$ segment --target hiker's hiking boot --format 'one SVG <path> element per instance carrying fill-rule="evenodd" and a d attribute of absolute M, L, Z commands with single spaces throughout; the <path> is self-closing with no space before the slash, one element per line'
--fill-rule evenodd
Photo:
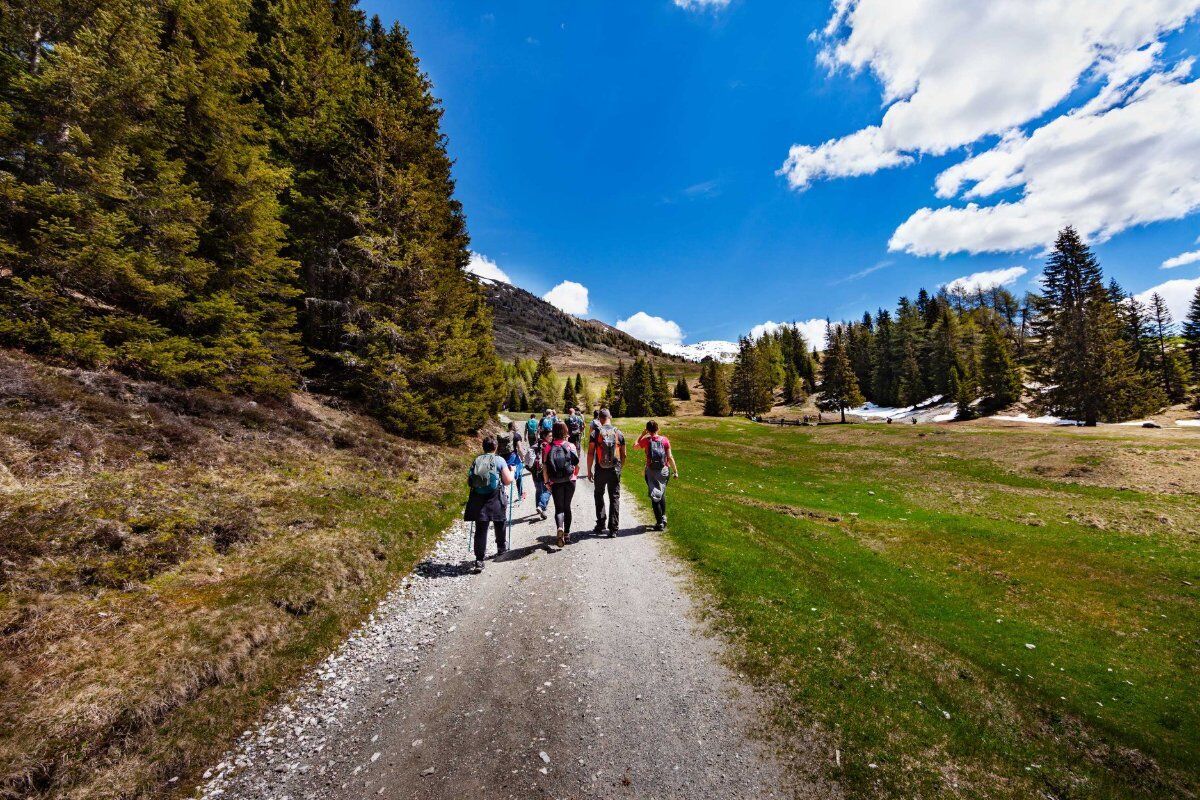
<path fill-rule="evenodd" d="M 484 562 L 481 560 L 477 560 L 473 562 L 471 570 L 473 574 L 479 574 L 483 571 L 484 567 Z"/>
<path fill-rule="evenodd" d="M 557 531 L 557 536 L 556 543 L 559 548 L 565 547 L 566 543 L 566 536 L 565 531 L 560 527 Z"/>
<path fill-rule="evenodd" d="M 615 538 L 617 533 L 616 529 L 608 529 L 607 534 L 608 538 Z"/>
<path fill-rule="evenodd" d="M 548 516 L 545 508 L 537 508 L 537 512 L 541 520 L 547 520 Z"/>
<path fill-rule="evenodd" d="M 605 531 L 606 525 L 606 521 L 603 519 L 599 519 L 596 523 L 594 530 L 597 533 L 601 533 Z"/>

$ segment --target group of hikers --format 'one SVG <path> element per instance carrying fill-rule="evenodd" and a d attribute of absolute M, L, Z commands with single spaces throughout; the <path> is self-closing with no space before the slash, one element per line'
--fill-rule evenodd
<path fill-rule="evenodd" d="M 540 419 L 533 413 L 523 426 L 510 422 L 505 433 L 482 437 L 482 454 L 475 459 L 468 474 L 469 495 L 464 514 L 465 521 L 474 522 L 474 572 L 483 571 L 489 526 L 494 529 L 498 557 L 509 550 L 508 536 L 513 506 L 525 499 L 524 473 L 532 475 L 536 517 L 545 521 L 551 501 L 554 507 L 557 548 L 562 548 L 572 541 L 572 502 L 582 462 L 586 464 L 586 478 L 593 483 L 596 512 L 595 531 L 614 538 L 619 530 L 621 474 L 628 457 L 624 433 L 613 424 L 611 412 L 605 407 L 595 411 L 589 426 L 574 407 L 561 417 L 554 409 L 546 408 Z M 669 440 L 659 432 L 658 422 L 649 420 L 633 446 L 645 451 L 645 478 L 655 518 L 655 531 L 665 530 L 667 523 L 665 492 L 670 478 L 679 474 Z M 587 428 L 586 460 L 581 444 Z"/>

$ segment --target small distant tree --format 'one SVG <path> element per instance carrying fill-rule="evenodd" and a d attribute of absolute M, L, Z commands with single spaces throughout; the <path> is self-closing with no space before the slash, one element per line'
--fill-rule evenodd
<path fill-rule="evenodd" d="M 1150 308 L 1150 328 L 1154 343 L 1154 366 L 1159 380 L 1159 384 L 1168 401 L 1172 403 L 1182 403 L 1187 397 L 1187 388 L 1190 381 L 1190 376 L 1186 356 L 1170 340 L 1174 326 L 1174 321 L 1165 300 L 1158 292 L 1151 295 Z"/>
<path fill-rule="evenodd" d="M 651 413 L 661 416 L 673 416 L 675 412 L 670 385 L 664 370 L 661 366 L 656 373 L 654 384 L 653 401 L 651 405 Z"/>
<path fill-rule="evenodd" d="M 583 397 L 585 390 L 585 386 L 583 378 L 581 374 L 577 372 L 574 382 L 574 389 L 577 397 Z"/>
<path fill-rule="evenodd" d="M 848 408 L 853 408 L 865 402 L 857 382 L 849 356 L 844 328 L 840 325 L 831 325 L 828 332 L 826 349 L 822 361 L 822 382 L 820 388 L 822 397 L 819 406 L 824 410 L 840 411 L 842 423 L 846 421 L 845 413 Z"/>
<path fill-rule="evenodd" d="M 691 400 L 691 395 L 690 388 L 685 378 L 681 376 L 678 379 L 675 385 L 674 392 L 674 398 L 683 401 L 687 401 Z"/>
<path fill-rule="evenodd" d="M 569 377 L 565 382 L 563 393 L 563 409 L 578 408 L 579 404 L 575 389 L 575 384 Z"/>
<path fill-rule="evenodd" d="M 710 357 L 706 357 L 703 362 L 700 383 L 705 395 L 703 412 L 705 416 L 724 417 L 731 415 L 729 380 L 726 367 Z"/>
<path fill-rule="evenodd" d="M 785 404 L 790 405 L 798 404 L 804 400 L 804 394 L 801 382 L 798 374 L 794 366 L 789 363 L 785 368 L 783 386 L 783 399 Z"/>
<path fill-rule="evenodd" d="M 968 383 L 962 379 L 957 367 L 952 367 L 949 375 L 947 389 L 947 395 L 957 403 L 956 420 L 968 420 L 975 419 L 978 415 L 972 404 L 972 399 Z"/>
<path fill-rule="evenodd" d="M 1022 390 L 1022 382 L 1017 364 L 1008 341 L 1001 332 L 998 325 L 991 324 L 985 327 L 981 349 L 980 366 L 981 391 L 988 409 L 998 409 L 1019 401 Z"/>

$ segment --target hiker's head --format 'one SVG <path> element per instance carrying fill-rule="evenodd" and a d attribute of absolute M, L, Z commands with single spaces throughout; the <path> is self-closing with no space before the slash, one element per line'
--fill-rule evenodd
<path fill-rule="evenodd" d="M 516 431 L 517 429 L 517 425 L 514 421 L 510 421 L 508 425 L 508 430 L 511 431 Z"/>
<path fill-rule="evenodd" d="M 497 439 L 493 436 L 489 435 L 482 438 L 482 448 L 484 453 L 494 453 L 497 448 Z"/>
<path fill-rule="evenodd" d="M 607 408 L 600 408 L 597 413 L 597 418 L 603 423 L 608 423 L 611 419 L 611 411 Z"/>
<path fill-rule="evenodd" d="M 569 414 L 571 415 L 575 415 L 576 413 L 576 408 L 572 406 L 569 410 Z"/>
<path fill-rule="evenodd" d="M 536 418 L 536 413 L 531 413 L 530 418 L 531 420 L 535 420 Z"/>
<path fill-rule="evenodd" d="M 652 434 L 656 434 L 659 430 L 659 424 L 654 420 L 649 420 L 646 424 L 646 430 Z"/>
<path fill-rule="evenodd" d="M 593 413 L 593 418 L 597 420 L 600 416 L 600 411 L 598 410 L 594 410 Z"/>
<path fill-rule="evenodd" d="M 567 438 L 568 433 L 566 424 L 560 421 L 556 421 L 553 426 L 553 438 L 559 440 Z"/>
<path fill-rule="evenodd" d="M 543 416 L 552 416 L 554 415 L 554 411 L 550 408 L 546 408 L 543 414 Z"/>

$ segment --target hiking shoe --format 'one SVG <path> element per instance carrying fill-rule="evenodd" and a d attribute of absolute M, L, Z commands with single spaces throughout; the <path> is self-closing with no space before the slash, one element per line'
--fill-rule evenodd
<path fill-rule="evenodd" d="M 556 543 L 559 548 L 564 548 L 566 544 L 565 531 L 560 528 L 557 531 L 557 536 Z"/>
<path fill-rule="evenodd" d="M 608 533 L 607 534 L 608 538 L 615 538 L 617 533 L 615 529 L 611 529 L 606 532 Z"/>
<path fill-rule="evenodd" d="M 605 520 L 598 520 L 595 526 L 594 531 L 598 533 L 604 532 L 605 528 Z"/>
<path fill-rule="evenodd" d="M 548 516 L 545 508 L 538 508 L 537 511 L 541 520 L 546 520 Z"/>
<path fill-rule="evenodd" d="M 483 571 L 484 567 L 484 562 L 480 560 L 476 560 L 473 564 L 471 571 L 475 574 L 479 574 Z"/>
<path fill-rule="evenodd" d="M 658 522 L 653 526 L 653 530 L 657 532 L 662 532 L 665 528 L 664 523 Z"/>

